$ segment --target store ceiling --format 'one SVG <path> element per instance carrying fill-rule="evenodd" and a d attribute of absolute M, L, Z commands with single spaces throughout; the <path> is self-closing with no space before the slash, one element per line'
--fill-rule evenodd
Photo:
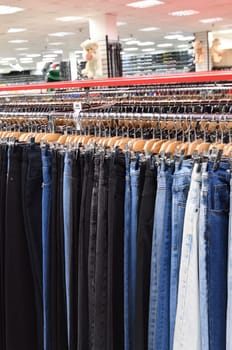
<path fill-rule="evenodd" d="M 150 41 L 155 43 L 150 46 L 158 51 L 159 43 L 172 43 L 172 48 L 176 48 L 180 45 L 186 42 L 175 39 L 164 39 L 165 36 L 178 32 L 185 36 L 201 31 L 222 30 L 231 28 L 231 37 L 232 35 L 232 0 L 195 0 L 191 2 L 184 0 L 163 0 L 164 4 L 142 9 L 126 6 L 129 0 L 71 0 L 67 1 L 61 0 L 40 0 L 36 1 L 28 0 L 8 0 L 7 5 L 23 8 L 24 10 L 14 14 L 0 15 L 0 71 L 10 63 L 12 67 L 18 62 L 24 69 L 35 67 L 35 63 L 41 60 L 42 55 L 49 55 L 52 51 L 63 50 L 63 55 L 58 54 L 57 59 L 61 57 L 67 57 L 69 50 L 80 50 L 80 43 L 89 37 L 88 24 L 89 18 L 104 13 L 112 13 L 117 15 L 117 21 L 127 23 L 118 27 L 118 32 L 120 40 L 131 36 L 140 41 Z M 190 9 L 198 11 L 198 13 L 191 16 L 175 17 L 170 15 L 171 12 Z M 57 18 L 65 16 L 80 16 L 82 19 L 70 22 L 66 22 L 58 21 Z M 55 37 L 48 35 L 57 32 L 71 32 L 75 34 L 63 37 Z M 223 20 L 213 23 L 203 23 L 199 20 L 219 17 Z M 161 29 L 149 32 L 143 32 L 138 30 L 145 27 L 157 27 Z M 27 30 L 16 33 L 8 33 L 8 29 L 23 28 Z M 31 58 L 31 62 L 21 59 L 30 55 L 39 56 Z M 9 43 L 13 40 L 27 40 L 26 42 L 18 43 Z M 52 43 L 62 43 L 59 45 L 52 45 Z M 6 5 L 3 1 L 0 5 Z M 14 57 L 18 61 L 13 61 Z"/>

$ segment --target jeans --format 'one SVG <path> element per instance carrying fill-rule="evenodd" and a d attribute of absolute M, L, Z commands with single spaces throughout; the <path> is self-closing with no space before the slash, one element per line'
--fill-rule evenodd
<path fill-rule="evenodd" d="M 95 209 L 97 209 L 97 222 L 96 245 L 95 281 L 94 285 L 95 289 L 94 312 L 93 327 L 94 333 L 92 349 L 97 350 L 107 350 L 107 334 L 108 330 L 107 317 L 107 281 L 108 253 L 108 215 L 107 211 L 108 207 L 109 174 L 110 159 L 101 156 L 100 162 L 98 190 L 98 199 L 97 206 L 95 205 Z M 94 207 L 94 202 L 91 203 Z"/>
<path fill-rule="evenodd" d="M 0 221 L 0 308 L 1 312 L 0 319 L 0 349 L 6 349 L 5 334 L 5 284 L 4 280 L 5 276 L 5 263 L 4 259 L 5 251 L 5 213 L 6 207 L 5 209 L 6 199 L 6 191 L 7 169 L 7 153 L 8 145 L 0 145 L 0 214 L 1 212 Z"/>
<path fill-rule="evenodd" d="M 93 183 L 94 169 L 94 157 L 92 151 L 87 151 L 84 155 L 84 175 L 82 189 L 81 207 L 80 218 L 79 232 L 78 251 L 78 332 L 77 336 L 78 344 L 78 350 L 88 349 L 89 343 L 89 312 L 88 308 L 89 304 L 88 295 L 88 259 L 89 245 L 90 225 L 91 203 Z"/>
<path fill-rule="evenodd" d="M 129 272 L 129 241 L 131 234 L 131 190 L 130 167 L 130 158 L 129 153 L 127 153 L 125 158 L 126 162 L 126 169 L 125 190 L 125 194 L 124 217 L 124 338 L 125 343 L 124 346 L 125 350 L 130 350 L 130 333 L 129 310 Z"/>
<path fill-rule="evenodd" d="M 142 350 L 147 349 L 148 339 L 149 296 L 150 280 L 151 255 L 152 245 L 152 238 L 154 215 L 154 210 L 156 198 L 157 182 L 157 169 L 154 165 L 154 159 L 152 158 L 146 161 L 145 172 L 145 176 L 142 180 L 144 184 L 142 192 L 139 212 L 138 221 L 137 244 L 136 278 L 136 296 L 135 311 L 134 340 L 133 344 L 135 350 Z"/>
<path fill-rule="evenodd" d="M 226 317 L 227 295 L 227 268 L 228 246 L 228 233 L 229 217 L 230 181 L 229 162 L 224 162 L 220 161 L 216 170 L 214 170 L 214 163 L 210 161 L 208 171 L 208 183 L 209 187 L 208 196 L 208 207 L 207 216 L 208 220 L 207 231 L 207 270 L 208 292 L 209 327 L 209 346 L 210 350 L 214 350 L 218 349 L 223 350 L 226 348 Z"/>
<path fill-rule="evenodd" d="M 230 203 L 229 224 L 229 228 L 228 249 L 228 274 L 227 281 L 228 279 L 227 290 L 228 297 L 227 304 L 227 325 L 226 344 L 226 348 L 227 350 L 231 350 L 232 348 L 232 338 L 231 334 L 232 326 L 232 209 L 232 177 L 231 175 L 230 184 Z"/>
<path fill-rule="evenodd" d="M 67 320 L 67 324 L 68 344 L 70 349 L 70 326 L 71 328 L 70 319 L 71 308 L 70 301 L 70 290 L 71 268 L 71 260 L 72 238 L 72 187 L 71 189 L 72 181 L 72 152 L 66 151 L 64 162 L 63 188 L 63 206 L 64 228 L 64 241 L 65 263 L 65 275 L 66 297 Z"/>
<path fill-rule="evenodd" d="M 124 311 L 125 333 L 125 350 L 133 349 L 132 342 L 134 335 L 134 326 L 135 304 L 136 280 L 136 252 L 137 232 L 138 210 L 139 181 L 139 175 L 140 171 L 139 167 L 138 160 L 132 160 L 130 165 L 128 167 L 128 160 L 127 163 L 127 169 L 125 195 L 125 211 L 124 234 Z"/>
<path fill-rule="evenodd" d="M 42 203 L 42 231 L 43 261 L 43 269 L 42 267 L 43 275 L 43 317 L 44 339 L 44 350 L 49 350 L 51 346 L 50 341 L 50 332 L 49 327 L 51 320 L 49 320 L 49 277 L 50 279 L 49 272 L 50 239 L 49 225 L 51 205 L 51 199 L 52 165 L 52 155 L 49 149 L 45 148 L 46 149 L 42 149 L 42 160 L 43 180 Z"/>
<path fill-rule="evenodd" d="M 180 260 L 182 243 L 182 239 L 184 220 L 185 211 L 186 207 L 186 203 L 189 190 L 190 183 L 192 170 L 192 161 L 188 160 L 183 160 L 175 163 L 175 171 L 173 176 L 172 195 L 172 228 L 171 251 L 171 260 L 170 283 L 170 350 L 172 350 L 173 346 L 174 329 L 175 325 L 176 311 L 177 304 L 178 286 L 179 276 Z"/>
<path fill-rule="evenodd" d="M 99 237 L 97 234 L 97 230 L 99 223 L 99 219 L 100 215 L 102 216 L 98 210 L 98 205 L 99 197 L 101 201 L 104 200 L 104 195 L 102 198 L 99 189 L 100 163 L 100 156 L 95 154 L 94 165 L 94 177 L 92 194 L 91 201 L 90 226 L 89 246 L 88 259 L 88 290 L 89 312 L 89 348 L 90 350 L 94 349 L 95 345 L 94 339 L 95 329 L 95 318 L 98 315 L 95 315 L 96 299 L 96 265 L 99 260 L 100 256 L 97 257 L 97 237 Z M 105 235 L 103 232 L 104 228 L 102 226 L 102 230 L 100 227 L 99 236 L 102 232 L 105 237 Z M 100 292 L 98 297 L 102 297 L 101 292 Z M 102 177 L 107 176 L 107 173 Z M 103 203 L 99 203 L 100 206 Z M 100 274 L 102 272 L 97 272 Z"/>
<path fill-rule="evenodd" d="M 108 204 L 108 272 L 107 277 L 108 281 L 107 322 L 108 329 L 107 334 L 107 350 L 112 350 L 123 349 L 124 345 L 124 276 L 123 270 L 124 264 L 123 258 L 124 256 L 124 250 L 123 246 L 124 242 L 124 212 L 125 190 L 125 155 L 119 151 L 117 151 L 110 156 L 109 177 Z"/>
<path fill-rule="evenodd" d="M 192 173 L 190 188 L 187 201 L 184 222 L 180 268 L 179 277 L 178 298 L 173 349 L 176 350 L 182 349 L 195 350 L 201 350 L 200 327 L 199 293 L 199 280 L 198 271 L 199 267 L 198 262 L 198 245 L 199 223 L 200 196 L 201 182 L 201 173 L 199 170 L 199 165 L 195 163 Z"/>
<path fill-rule="evenodd" d="M 172 198 L 173 165 L 168 166 L 162 163 L 158 178 L 158 184 L 157 199 L 159 197 L 161 201 L 156 200 L 157 206 L 156 207 L 157 211 L 155 214 L 153 237 L 152 258 L 151 277 L 151 289 L 156 288 L 156 297 L 153 301 L 150 297 L 150 305 L 155 308 L 157 314 L 151 314 L 152 323 L 154 328 L 151 329 L 154 349 L 158 349 L 160 350 L 169 348 L 169 334 L 170 316 L 169 312 L 170 304 L 170 268 L 171 246 L 171 222 Z M 160 206 L 160 210 L 157 209 L 158 204 Z M 156 271 L 156 276 L 154 275 L 154 271 Z M 155 318 L 155 325 L 153 322 Z"/>
<path fill-rule="evenodd" d="M 41 165 L 39 169 L 32 158 L 27 158 L 27 164 L 25 162 L 25 154 L 23 150 L 24 145 L 14 145 L 9 148 L 9 164 L 6 188 L 6 224 L 5 247 L 5 257 L 4 261 L 5 269 L 5 311 L 6 315 L 5 320 L 6 349 L 28 350 L 30 349 L 41 350 L 43 346 L 43 340 L 42 327 L 38 323 L 39 318 L 37 305 L 38 301 L 36 293 L 40 291 L 35 290 L 38 279 L 42 269 L 40 264 L 32 266 L 32 257 L 40 257 L 41 247 L 41 241 L 37 241 L 37 228 L 41 228 L 40 217 L 41 213 L 38 209 L 41 205 L 41 187 L 42 183 L 41 174 Z M 38 215 L 39 219 L 35 221 L 38 227 L 34 227 L 31 220 Z M 29 252 L 29 248 L 33 247 L 33 251 Z M 39 265 L 41 270 L 35 271 Z M 27 166 L 27 172 L 23 168 Z M 24 218 L 25 213 L 29 216 Z M 41 316 L 42 314 L 42 304 L 41 306 Z"/>
<path fill-rule="evenodd" d="M 209 345 L 208 322 L 208 296 L 207 273 L 206 259 L 207 249 L 207 242 L 206 238 L 207 226 L 207 210 L 208 188 L 208 172 L 207 170 L 208 164 L 203 162 L 202 167 L 202 183 L 200 203 L 199 228 L 199 285 L 200 307 L 200 317 L 201 339 L 201 349 L 209 350 Z"/>

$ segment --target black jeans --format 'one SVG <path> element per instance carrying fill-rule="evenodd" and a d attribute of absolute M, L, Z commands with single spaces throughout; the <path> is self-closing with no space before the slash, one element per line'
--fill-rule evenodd
<path fill-rule="evenodd" d="M 40 350 L 43 348 L 42 308 L 42 284 L 41 219 L 42 183 L 42 172 L 40 151 L 36 146 L 24 145 L 16 145 L 9 148 L 8 161 L 9 160 L 6 193 L 6 225 L 5 248 L 5 298 L 6 328 L 5 332 L 6 336 L 6 350 L 27 350 L 31 349 Z"/>
<path fill-rule="evenodd" d="M 111 155 L 109 173 L 108 208 L 108 277 L 107 275 L 108 283 L 107 321 L 108 328 L 107 335 L 107 350 L 124 350 L 124 266 L 124 212 L 125 190 L 125 155 L 117 151 L 116 153 Z"/>
<path fill-rule="evenodd" d="M 53 150 L 52 167 L 52 192 L 51 205 L 50 228 L 50 284 L 50 306 L 51 322 L 50 326 L 51 332 L 51 350 L 63 350 L 68 348 L 67 335 L 67 320 L 66 305 L 65 282 L 64 253 L 64 242 L 63 209 L 63 181 L 64 159 L 64 154 Z"/>
<path fill-rule="evenodd" d="M 133 344 L 134 344 L 133 350 L 143 350 L 148 348 L 148 330 L 149 308 L 150 275 L 152 240 L 154 215 L 154 211 L 157 183 L 157 169 L 149 159 L 146 163 L 145 179 L 143 189 L 140 206 L 137 237 L 137 253 L 136 276 L 136 294 L 135 317 L 135 328 Z"/>
<path fill-rule="evenodd" d="M 77 349 L 80 350 L 88 349 L 89 343 L 89 312 L 88 308 L 89 304 L 88 299 L 88 259 L 89 245 L 90 223 L 91 203 L 93 183 L 94 170 L 93 151 L 88 151 L 80 156 L 84 157 L 84 174 L 82 188 L 81 210 L 80 215 L 79 237 L 78 248 L 78 336 L 77 334 L 78 345 Z"/>
<path fill-rule="evenodd" d="M 93 280 L 92 291 L 95 299 L 94 302 L 94 317 L 92 327 L 93 325 L 93 338 L 90 349 L 99 350 L 107 350 L 107 301 L 107 267 L 108 263 L 107 259 L 108 253 L 108 203 L 109 169 L 110 160 L 103 157 L 101 157 L 100 165 L 99 182 L 95 189 L 93 193 L 92 202 L 93 209 L 95 216 L 95 221 L 97 229 L 96 235 L 95 272 L 95 280 Z M 94 259 L 94 251 L 90 254 Z M 94 270 L 94 262 L 92 262 L 92 267 Z M 93 224 L 92 229 L 94 228 L 94 221 L 91 223 Z M 98 186 L 98 192 L 97 192 L 97 186 Z"/>
<path fill-rule="evenodd" d="M 5 284 L 4 279 L 5 273 L 5 248 L 4 250 L 5 244 L 5 212 L 6 190 L 7 168 L 7 153 L 8 147 L 5 145 L 0 145 L 0 214 L 1 212 L 0 219 L 0 311 L 1 309 L 0 317 L 0 349 L 6 349 L 5 340 Z"/>

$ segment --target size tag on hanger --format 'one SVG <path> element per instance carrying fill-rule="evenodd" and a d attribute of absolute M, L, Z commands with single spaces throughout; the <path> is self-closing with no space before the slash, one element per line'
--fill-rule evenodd
<path fill-rule="evenodd" d="M 81 126 L 80 113 L 82 109 L 82 103 L 80 102 L 74 102 L 73 105 L 74 114 L 73 112 L 73 118 L 76 122 L 76 130 L 81 130 Z"/>

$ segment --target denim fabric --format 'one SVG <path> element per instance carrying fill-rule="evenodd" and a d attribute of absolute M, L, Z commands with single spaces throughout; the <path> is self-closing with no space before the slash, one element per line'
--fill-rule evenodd
<path fill-rule="evenodd" d="M 64 162 L 63 193 L 63 209 L 64 231 L 64 241 L 65 263 L 65 275 L 66 297 L 67 323 L 68 344 L 70 348 L 70 315 L 71 311 L 70 298 L 70 290 L 71 268 L 71 260 L 72 238 L 72 187 L 71 189 L 72 181 L 72 154 L 70 151 L 66 151 Z"/>
<path fill-rule="evenodd" d="M 227 305 L 227 325 L 226 344 L 226 348 L 227 350 L 231 350 L 232 348 L 232 332 L 231 334 L 232 328 L 232 209 L 232 177 L 231 175 L 230 184 L 230 203 L 229 224 L 229 228 L 228 249 L 228 273 L 227 282 L 228 280 L 227 289 L 228 296 Z"/>
<path fill-rule="evenodd" d="M 200 306 L 200 316 L 201 338 L 201 349 L 209 350 L 209 345 L 208 322 L 208 296 L 207 275 L 206 260 L 207 246 L 207 242 L 205 237 L 207 228 L 207 209 L 208 187 L 208 172 L 207 170 L 208 164 L 203 162 L 202 167 L 202 183 L 200 203 L 199 229 L 199 284 Z"/>
<path fill-rule="evenodd" d="M 174 341 L 173 350 L 180 350 L 186 349 L 190 350 L 201 350 L 200 327 L 199 292 L 199 277 L 198 272 L 199 268 L 198 253 L 199 216 L 200 203 L 201 173 L 199 170 L 199 165 L 195 163 L 192 173 L 189 193 L 186 205 L 181 254 L 181 258 L 179 276 L 178 297 L 176 317 L 174 336 Z"/>
<path fill-rule="evenodd" d="M 170 237 L 170 233 L 166 225 L 166 222 L 169 226 L 170 218 L 170 207 L 166 213 L 166 208 L 169 199 L 169 205 L 171 205 L 171 200 L 169 191 L 171 184 L 169 173 L 171 169 L 166 170 L 164 162 L 163 161 L 158 169 L 156 202 L 154 216 L 153 236 L 152 243 L 151 271 L 150 282 L 150 292 L 149 315 L 148 345 L 148 350 L 156 349 L 156 337 L 157 315 L 157 307 L 160 289 L 158 283 L 161 276 L 161 259 L 164 260 L 167 251 L 167 258 L 170 254 L 170 248 L 169 243 Z M 166 272 L 170 271 L 170 260 L 167 266 L 163 267 L 166 269 L 164 279 L 166 279 Z M 165 296 L 169 299 L 169 280 L 165 288 L 168 295 Z M 169 325 L 166 331 L 169 332 Z M 165 339 L 169 339 L 168 335 Z M 165 234 L 167 231 L 167 237 Z"/>
<path fill-rule="evenodd" d="M 171 251 L 171 261 L 170 284 L 170 350 L 172 350 L 173 346 L 173 342 L 175 322 L 176 315 L 177 299 L 178 288 L 179 274 L 182 240 L 184 220 L 185 211 L 187 198 L 189 190 L 192 170 L 192 160 L 184 160 L 182 161 L 177 161 L 175 164 L 175 171 L 173 176 L 172 195 L 172 228 Z"/>
<path fill-rule="evenodd" d="M 5 334 L 5 284 L 4 280 L 5 270 L 4 272 L 5 266 L 4 256 L 5 254 L 5 238 L 6 232 L 5 228 L 6 198 L 6 191 L 7 169 L 7 150 L 8 146 L 3 144 L 4 145 L 0 145 L 0 214 L 1 212 L 0 221 L 0 311 L 1 309 L 0 318 L 0 349 L 6 349 Z"/>
<path fill-rule="evenodd" d="M 95 306 L 96 299 L 95 301 L 96 294 L 95 296 L 96 290 L 96 267 L 97 257 L 96 253 L 97 243 L 97 231 L 99 219 L 98 214 L 98 200 L 101 195 L 99 192 L 99 187 L 100 165 L 100 155 L 95 155 L 94 164 L 94 178 L 92 194 L 91 203 L 90 226 L 89 248 L 88 259 L 88 284 L 89 316 L 89 348 L 90 350 L 94 349 L 94 343 L 95 321 Z"/>
<path fill-rule="evenodd" d="M 208 194 L 208 205 L 207 216 L 208 220 L 207 227 L 207 269 L 208 291 L 209 326 L 209 346 L 210 350 L 214 350 L 218 349 L 223 350 L 226 348 L 226 317 L 227 295 L 227 268 L 228 246 L 228 233 L 230 202 L 230 179 L 229 162 L 220 162 L 216 170 L 214 170 L 214 163 L 210 161 L 208 171 L 208 183 L 209 187 Z"/>
<path fill-rule="evenodd" d="M 131 234 L 131 192 L 130 169 L 130 156 L 127 152 L 125 156 L 126 166 L 125 191 L 124 219 L 124 338 L 125 343 L 124 346 L 125 350 L 129 350 L 131 345 L 130 333 L 129 310 L 130 306 L 129 305 L 129 251 L 129 241 Z"/>
<path fill-rule="evenodd" d="M 157 168 L 154 164 L 154 157 L 146 161 L 145 166 L 141 163 L 140 183 L 144 183 L 141 198 L 139 213 L 137 239 L 137 251 L 136 274 L 136 294 L 134 336 L 134 343 L 133 341 L 134 350 L 142 350 L 147 349 L 148 339 L 148 329 L 149 307 L 149 298 L 151 258 L 152 242 L 152 236 L 154 217 L 154 209 L 156 200 L 157 180 Z M 144 169 L 145 171 L 145 177 L 144 174 Z"/>
<path fill-rule="evenodd" d="M 96 249 L 95 285 L 95 293 L 94 328 L 93 350 L 107 350 L 107 282 L 108 240 L 108 216 L 107 212 L 108 204 L 108 200 L 109 168 L 110 160 L 101 156 L 100 165 L 99 182 L 97 212 L 97 226 Z"/>
<path fill-rule="evenodd" d="M 42 242 L 43 252 L 42 256 L 43 286 L 43 314 L 44 336 L 44 350 L 49 350 L 51 346 L 50 341 L 50 332 L 49 325 L 51 321 L 49 318 L 49 281 L 49 273 L 50 265 L 49 267 L 50 241 L 50 237 L 49 225 L 51 205 L 51 199 L 52 165 L 52 155 L 51 151 L 47 148 L 42 149 L 42 163 L 43 179 L 42 202 Z"/>
<path fill-rule="evenodd" d="M 111 155 L 110 159 L 109 176 L 108 203 L 108 273 L 107 277 L 108 281 L 108 285 L 107 320 L 108 329 L 107 334 L 107 350 L 112 350 L 123 349 L 124 345 L 124 312 L 123 308 L 124 304 L 124 254 L 124 250 L 123 246 L 124 242 L 124 212 L 125 190 L 125 155 L 119 151 L 117 151 Z"/>
<path fill-rule="evenodd" d="M 165 219 L 162 224 L 157 222 L 158 227 L 156 232 L 161 231 L 156 235 L 162 237 L 161 245 L 158 241 L 157 246 L 161 248 L 160 257 L 158 252 L 157 256 L 159 257 L 158 264 L 158 285 L 157 304 L 157 308 L 155 338 L 155 349 L 164 350 L 169 349 L 170 319 L 170 271 L 171 249 L 171 236 L 172 202 L 172 192 L 173 172 L 174 168 L 172 164 L 165 169 L 164 177 L 165 176 L 165 210 Z"/>
<path fill-rule="evenodd" d="M 5 300 L 5 327 L 6 345 L 5 349 L 29 350 L 33 349 L 37 350 L 41 350 L 43 339 L 42 335 L 38 333 L 38 324 L 35 289 L 35 276 L 34 266 L 31 265 L 31 256 L 29 250 L 28 231 L 32 234 L 31 238 L 33 242 L 33 233 L 24 221 L 24 212 L 32 210 L 31 214 L 36 217 L 34 210 L 34 202 L 32 208 L 23 208 L 23 203 L 29 205 L 22 198 L 35 190 L 29 180 L 28 185 L 24 182 L 22 166 L 23 166 L 23 145 L 15 145 L 9 147 L 8 155 L 10 160 L 7 177 L 6 190 L 6 216 L 5 214 L 6 226 L 4 264 Z M 37 171 L 33 166 L 28 168 L 28 179 L 35 173 L 37 177 Z M 38 247 L 38 252 L 33 252 L 35 255 L 40 252 Z M 26 190 L 26 194 L 22 193 L 23 189 Z M 41 192 L 41 180 L 39 186 Z"/>

